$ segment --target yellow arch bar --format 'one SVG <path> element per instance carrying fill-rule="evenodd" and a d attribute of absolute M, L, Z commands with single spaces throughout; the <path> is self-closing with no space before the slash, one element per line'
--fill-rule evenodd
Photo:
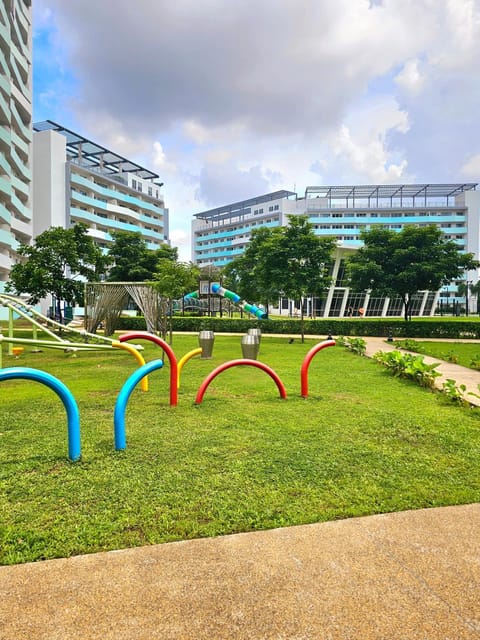
<path fill-rule="evenodd" d="M 202 353 L 202 348 L 197 348 L 193 350 L 184 355 L 178 362 L 177 386 L 177 388 L 180 388 L 180 379 L 181 371 L 185 363 L 193 357 Z"/>
<path fill-rule="evenodd" d="M 134 355 L 135 358 L 140 366 L 145 365 L 145 361 L 143 357 L 137 349 L 131 345 L 127 343 L 123 343 L 118 341 L 113 341 L 111 346 L 125 350 Z M 146 375 L 140 382 L 142 391 L 148 392 L 148 378 Z"/>

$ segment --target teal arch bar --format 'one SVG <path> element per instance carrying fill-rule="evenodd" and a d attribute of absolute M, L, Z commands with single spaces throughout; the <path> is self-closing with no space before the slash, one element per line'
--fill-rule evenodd
<path fill-rule="evenodd" d="M 72 394 L 65 384 L 53 376 L 45 372 L 31 368 L 19 367 L 0 369 L 0 381 L 15 379 L 25 379 L 39 382 L 49 387 L 59 396 L 63 403 L 67 412 L 68 428 L 68 453 L 70 460 L 75 461 L 79 460 L 81 455 L 80 428 L 80 423 L 78 407 Z"/>

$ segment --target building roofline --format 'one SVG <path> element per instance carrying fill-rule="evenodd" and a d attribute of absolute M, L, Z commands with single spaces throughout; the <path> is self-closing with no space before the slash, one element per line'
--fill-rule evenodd
<path fill-rule="evenodd" d="M 81 166 L 87 169 L 95 169 L 99 170 L 106 175 L 117 175 L 123 173 L 133 173 L 143 179 L 152 181 L 159 178 L 159 175 L 120 155 L 103 146 L 98 144 L 79 134 L 51 120 L 33 123 L 33 131 L 38 132 L 52 130 L 66 136 L 67 154 L 70 160 L 74 160 Z M 81 159 L 81 164 L 77 161 Z"/>
<path fill-rule="evenodd" d="M 435 184 L 428 183 L 424 184 L 397 184 L 361 185 L 308 186 L 305 191 L 305 199 L 312 197 L 322 197 L 331 200 L 343 199 L 354 202 L 356 198 L 361 199 L 375 200 L 413 198 L 411 199 L 420 198 L 426 199 L 436 197 L 441 197 L 450 198 L 469 190 L 475 190 L 479 183 L 453 183 Z"/>
<path fill-rule="evenodd" d="M 194 213 L 194 218 L 206 220 L 227 218 L 233 215 L 240 214 L 246 209 L 252 206 L 279 199 L 283 199 L 291 197 L 297 197 L 297 193 L 285 190 L 278 190 L 280 191 L 273 192 L 252 198 L 240 201 L 212 209 L 195 214 Z"/>

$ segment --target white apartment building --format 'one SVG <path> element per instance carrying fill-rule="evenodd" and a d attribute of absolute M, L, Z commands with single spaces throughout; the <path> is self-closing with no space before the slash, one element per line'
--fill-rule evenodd
<path fill-rule="evenodd" d="M 1 0 L 0 5 L 0 292 L 3 292 L 12 266 L 18 257 L 17 248 L 19 243 L 29 243 L 32 236 L 31 187 L 31 147 L 32 135 L 31 122 L 32 104 L 31 79 L 31 0 Z"/>
<path fill-rule="evenodd" d="M 397 230 L 408 224 L 423 226 L 434 224 L 440 227 L 447 238 L 457 243 L 460 249 L 471 252 L 480 260 L 480 191 L 476 191 L 477 183 L 458 184 L 362 185 L 330 186 L 313 186 L 307 188 L 303 197 L 289 191 L 279 191 L 195 214 L 192 224 L 192 260 L 200 266 L 213 265 L 221 267 L 243 252 L 248 242 L 252 229 L 262 226 L 282 226 L 288 224 L 287 214 L 307 215 L 318 235 L 337 238 L 337 250 L 332 272 L 333 284 L 324 299 L 310 299 L 306 304 L 306 313 L 321 316 L 343 316 L 347 308 L 360 309 L 369 316 L 393 316 L 403 314 L 400 300 L 374 299 L 367 293 L 355 293 L 350 291 L 344 278 L 344 260 L 346 255 L 360 246 L 360 232 L 377 226 Z M 454 299 L 456 288 L 453 284 L 439 292 L 421 292 L 414 303 L 413 315 L 429 315 L 434 313 L 438 301 Z M 281 301 L 281 308 L 292 314 L 292 301 Z M 477 282 L 478 273 L 465 274 L 466 281 Z"/>
<path fill-rule="evenodd" d="M 34 237 L 52 226 L 68 227 L 78 222 L 84 222 L 89 228 L 89 233 L 102 248 L 106 248 L 112 241 L 111 233 L 119 230 L 140 232 L 149 249 L 157 249 L 162 244 L 169 243 L 169 215 L 161 190 L 163 183 L 159 182 L 159 175 L 120 155 L 54 122 L 49 120 L 34 124 L 33 151 L 33 227 Z"/>

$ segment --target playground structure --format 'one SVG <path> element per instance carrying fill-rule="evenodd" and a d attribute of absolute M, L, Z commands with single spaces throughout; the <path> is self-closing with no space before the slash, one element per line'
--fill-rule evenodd
<path fill-rule="evenodd" d="M 81 456 L 79 411 L 75 400 L 68 388 L 58 379 L 40 370 L 22 367 L 0 369 L 0 382 L 17 378 L 37 381 L 51 388 L 61 399 L 67 411 L 68 427 L 68 448 L 70 461 L 78 461 Z M 145 363 L 141 355 L 137 360 L 140 365 L 128 378 L 118 394 L 114 410 L 114 449 L 121 450 L 126 448 L 125 412 L 128 401 L 136 385 L 146 380 L 148 374 L 163 367 L 163 361 L 158 359 Z M 180 385 L 180 372 L 185 363 L 201 353 L 201 349 L 193 349 L 178 361 L 172 349 L 163 339 L 147 332 L 131 332 L 121 336 L 118 346 L 136 350 L 126 343 L 130 340 L 147 340 L 153 342 L 162 348 L 169 359 L 170 371 L 170 406 L 176 406 L 178 402 L 178 389 Z M 277 373 L 264 363 L 244 358 L 228 361 L 218 366 L 203 380 L 196 394 L 195 405 L 200 405 L 211 382 L 220 374 L 233 367 L 246 366 L 258 368 L 268 374 L 277 386 L 281 399 L 287 399 L 286 388 Z M 324 348 L 336 345 L 335 341 L 330 339 L 315 345 L 307 354 L 303 360 L 300 373 L 301 381 L 301 397 L 308 398 L 308 370 L 313 357 Z"/>
<path fill-rule="evenodd" d="M 0 296 L 0 305 L 8 309 L 9 313 L 8 322 L 8 337 L 13 339 L 13 323 L 15 314 L 27 321 L 32 325 L 33 333 L 33 340 L 37 340 L 37 332 L 39 330 L 47 334 L 51 341 L 51 345 L 41 345 L 64 350 L 68 347 L 75 349 L 91 349 L 99 345 L 112 345 L 113 339 L 91 333 L 62 324 L 44 315 L 35 308 L 35 306 L 29 304 L 21 297 L 2 293 Z M 12 352 L 9 348 L 10 356 Z"/>
<path fill-rule="evenodd" d="M 267 313 L 255 305 L 243 301 L 239 295 L 223 287 L 217 283 L 211 283 L 210 288 L 212 293 L 222 297 L 233 303 L 247 313 L 249 313 L 259 319 L 268 319 Z M 184 297 L 184 301 L 199 300 L 199 291 L 195 291 L 188 294 Z"/>
<path fill-rule="evenodd" d="M 105 335 L 111 335 L 114 331 L 119 318 L 132 301 L 139 308 L 145 319 L 147 331 L 151 333 L 162 331 L 162 324 L 171 311 L 180 312 L 187 310 L 196 310 L 203 314 L 215 313 L 224 311 L 229 313 L 235 309 L 239 309 L 243 312 L 248 313 L 258 319 L 267 319 L 267 314 L 260 308 L 244 301 L 235 293 L 224 288 L 217 283 L 208 283 L 208 291 L 205 295 L 198 290 L 188 293 L 184 297 L 174 301 L 171 305 L 169 300 L 160 296 L 152 285 L 148 283 L 124 282 L 104 282 L 100 283 L 85 283 L 85 327 L 89 332 L 94 333 L 102 323 L 105 330 Z M 221 306 L 220 300 L 224 300 L 224 307 Z"/>

